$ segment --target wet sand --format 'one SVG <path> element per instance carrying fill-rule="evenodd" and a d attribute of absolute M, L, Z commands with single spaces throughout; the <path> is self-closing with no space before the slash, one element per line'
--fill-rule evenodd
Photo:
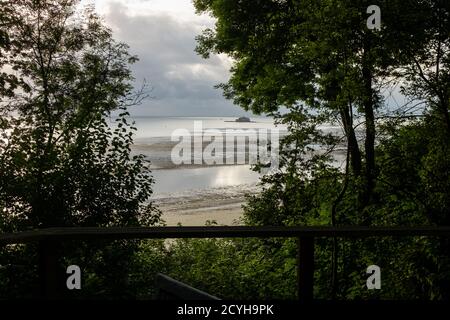
<path fill-rule="evenodd" d="M 259 188 L 255 185 L 242 185 L 240 186 L 233 186 L 221 188 L 215 188 L 207 190 L 198 190 L 182 193 L 172 197 L 170 194 L 155 199 L 155 202 L 163 213 L 162 218 L 168 226 L 174 226 L 181 224 L 184 226 L 203 226 L 209 221 L 213 221 L 220 225 L 242 225 L 241 219 L 243 214 L 242 206 L 245 202 L 245 194 L 258 192 Z"/>
<path fill-rule="evenodd" d="M 194 209 L 170 213 L 168 212 L 163 214 L 162 218 L 168 226 L 175 226 L 179 224 L 186 226 L 203 226 L 208 222 L 214 222 L 218 225 L 230 226 L 235 225 L 242 225 L 242 221 L 240 221 L 242 217 L 243 211 L 241 207 L 242 203 L 238 203 L 233 205 L 226 205 L 218 207 L 207 207 L 199 209 Z"/>

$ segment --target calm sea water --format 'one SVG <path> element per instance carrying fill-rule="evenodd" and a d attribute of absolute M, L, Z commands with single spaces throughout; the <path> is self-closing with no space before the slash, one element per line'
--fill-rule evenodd
<path fill-rule="evenodd" d="M 134 147 L 138 152 L 143 154 L 153 163 L 170 158 L 171 145 L 169 145 L 172 133 L 178 129 L 184 129 L 190 132 L 194 132 L 194 121 L 201 121 L 203 130 L 214 129 L 224 132 L 228 129 L 278 129 L 281 137 L 287 130 L 282 126 L 276 126 L 273 119 L 260 117 L 251 118 L 252 122 L 247 123 L 235 122 L 236 118 L 232 117 L 135 117 L 133 119 L 137 128 Z M 174 195 L 199 190 L 207 190 L 215 188 L 227 188 L 238 189 L 239 186 L 256 184 L 260 177 L 258 173 L 251 171 L 249 165 L 234 165 L 230 166 L 217 166 L 169 169 L 153 169 L 153 175 L 155 179 L 154 192 L 156 197 L 163 196 L 167 194 Z M 322 131 L 339 134 L 339 127 L 333 126 L 322 126 Z M 335 154 L 335 167 L 342 167 L 344 156 L 340 154 Z"/>
<path fill-rule="evenodd" d="M 154 141 L 158 138 L 170 137 L 173 132 L 177 129 L 185 129 L 190 132 L 194 132 L 194 121 L 201 121 L 203 129 L 217 129 L 221 131 L 228 129 L 270 129 L 275 128 L 273 119 L 260 117 L 258 118 L 251 118 L 251 122 L 246 123 L 242 122 L 235 122 L 236 118 L 234 117 L 135 117 L 136 125 L 138 130 L 135 138 L 136 142 Z M 277 127 L 283 130 L 283 127 Z"/>
<path fill-rule="evenodd" d="M 256 183 L 259 178 L 259 174 L 251 170 L 249 166 L 245 165 L 238 165 L 234 166 L 208 167 L 203 168 L 185 169 L 170 169 L 154 170 L 153 175 L 156 181 L 154 188 L 155 196 L 160 196 L 166 194 L 174 194 L 189 191 L 201 190 L 215 188 L 233 187 L 238 188 L 242 185 L 249 185 Z"/>
<path fill-rule="evenodd" d="M 259 178 L 259 174 L 250 170 L 250 166 L 246 165 L 235 165 L 231 166 L 193 168 L 173 169 L 161 169 L 153 171 L 153 175 L 156 181 L 154 188 L 155 196 L 159 196 L 167 193 L 174 194 L 192 190 L 196 190 L 228 187 L 232 188 L 256 183 Z M 275 128 L 273 119 L 269 118 L 252 118 L 250 123 L 241 123 L 235 122 L 236 118 L 226 117 L 135 117 L 136 126 L 138 130 L 135 137 L 135 143 L 141 146 L 146 144 L 151 145 L 163 141 L 170 141 L 170 137 L 175 129 L 185 129 L 190 132 L 194 132 L 194 121 L 202 121 L 202 125 L 203 129 L 216 129 L 222 131 L 229 129 L 271 129 Z M 141 148 L 140 152 L 145 154 L 145 148 Z M 282 127 L 277 127 L 281 131 L 286 129 Z M 148 154 L 149 158 L 151 159 L 152 155 Z M 149 148 L 149 153 L 153 150 Z"/>

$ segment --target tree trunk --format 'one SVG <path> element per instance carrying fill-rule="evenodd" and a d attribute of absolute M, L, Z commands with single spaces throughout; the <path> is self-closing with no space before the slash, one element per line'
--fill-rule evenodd
<path fill-rule="evenodd" d="M 440 97 L 440 100 L 441 110 L 444 120 L 447 133 L 447 134 L 450 138 L 450 123 L 449 106 L 449 102 L 448 104 L 449 99 L 445 97 Z"/>
<path fill-rule="evenodd" d="M 347 139 L 350 157 L 350 162 L 353 175 L 356 177 L 360 176 L 362 167 L 361 154 L 358 144 L 354 128 L 353 127 L 353 120 L 351 116 L 349 108 L 351 108 L 351 106 L 348 108 L 343 108 L 340 113 L 341 113 L 341 117 L 344 125 L 344 128 Z"/>
<path fill-rule="evenodd" d="M 362 75 L 364 88 L 363 107 L 365 118 L 366 129 L 365 130 L 365 172 L 366 186 L 362 201 L 362 207 L 367 206 L 370 201 L 374 189 L 375 169 L 375 127 L 374 104 L 372 84 L 373 80 L 372 64 L 369 57 L 370 51 L 370 41 L 367 37 L 364 46 L 364 50 L 362 64 Z"/>

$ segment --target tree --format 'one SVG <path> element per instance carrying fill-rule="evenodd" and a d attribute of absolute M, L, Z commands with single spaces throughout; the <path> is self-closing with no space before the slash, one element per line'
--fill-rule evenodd
<path fill-rule="evenodd" d="M 301 105 L 321 116 L 318 125 L 339 121 L 349 148 L 349 159 L 353 176 L 363 181 L 365 188 L 360 195 L 361 210 L 370 203 L 376 179 L 375 156 L 375 138 L 376 134 L 375 111 L 380 105 L 380 89 L 376 82 L 395 62 L 386 48 L 382 47 L 383 35 L 367 29 L 365 13 L 370 1 L 261 1 L 245 4 L 239 1 L 207 1 L 199 0 L 194 2 L 199 12 L 209 12 L 218 19 L 215 30 L 206 30 L 199 38 L 198 52 L 206 57 L 212 52 L 229 54 L 235 60 L 230 81 L 222 86 L 226 96 L 249 111 L 272 113 L 282 106 L 289 108 Z M 361 117 L 365 128 L 363 153 L 355 133 L 356 120 Z"/>
<path fill-rule="evenodd" d="M 127 107 L 143 100 L 143 92 L 132 92 L 132 77 L 128 65 L 137 61 L 136 57 L 129 55 L 127 46 L 112 39 L 111 33 L 91 10 L 86 10 L 80 18 L 74 8 L 79 1 L 15 1 L 11 7 L 14 24 L 9 30 L 11 47 L 3 59 L 3 64 L 14 70 L 21 82 L 13 97 L 2 99 L 4 133 L 8 133 L 8 139 L 2 143 L 1 186 L 2 201 L 8 217 L 17 216 L 26 224 L 33 227 L 72 225 L 125 225 L 154 223 L 157 219 L 151 218 L 153 206 L 144 202 L 150 198 L 152 178 L 141 156 L 130 157 L 133 127 L 127 119 Z M 114 130 L 108 124 L 108 118 L 113 110 L 121 110 Z"/>
<path fill-rule="evenodd" d="M 0 194 L 1 227 L 2 232 L 61 226 L 121 226 L 152 225 L 158 222 L 160 214 L 150 201 L 153 179 L 148 165 L 141 155 L 132 156 L 130 148 L 135 128 L 128 118 L 127 107 L 137 104 L 145 98 L 145 88 L 134 92 L 132 75 L 129 66 L 138 59 L 128 53 L 128 45 L 114 41 L 111 32 L 90 7 L 80 11 L 78 0 L 20 0 L 16 1 L 1 1 L 1 19 L 8 22 L 7 28 L 3 23 L 1 28 L 0 66 L 3 66 L 1 93 Z M 92 271 L 101 263 L 106 264 L 105 271 L 116 275 L 116 280 L 109 283 L 119 295 L 123 289 L 121 280 L 126 276 L 126 266 L 135 247 L 133 243 L 126 243 L 113 251 L 111 245 L 83 246 L 73 250 L 73 256 L 83 256 Z M 123 267 L 109 265 L 106 261 L 114 261 L 118 255 L 124 260 Z M 113 122 L 113 112 L 119 113 Z"/>
<path fill-rule="evenodd" d="M 445 1 L 378 1 L 382 14 L 382 30 L 368 30 L 366 25 L 368 1 L 327 0 L 315 1 L 273 1 L 195 0 L 195 6 L 199 12 L 212 14 L 217 20 L 214 30 L 207 29 L 198 38 L 198 52 L 205 57 L 212 53 L 225 53 L 234 59 L 230 80 L 221 86 L 225 96 L 247 110 L 274 114 L 280 121 L 288 124 L 289 133 L 282 143 L 280 169 L 278 173 L 262 178 L 263 192 L 251 197 L 246 209 L 247 223 L 268 225 L 327 224 L 391 225 L 421 223 L 443 223 L 441 211 L 432 206 L 421 206 L 420 202 L 442 204 L 446 209 L 448 196 L 443 195 L 448 181 L 446 156 L 448 139 L 425 139 L 424 144 L 408 141 L 407 136 L 397 137 L 395 131 L 404 129 L 412 139 L 435 122 L 429 119 L 444 119 L 436 135 L 441 137 L 448 114 L 448 98 L 445 93 L 449 87 L 445 65 L 448 43 L 448 6 Z M 396 248 L 406 245 L 425 247 L 422 252 L 412 250 L 400 257 L 406 269 L 433 274 L 433 268 L 445 268 L 446 262 L 437 265 L 429 261 L 431 256 L 447 253 L 448 244 L 404 242 L 393 245 L 383 241 L 374 245 L 335 242 L 325 245 L 325 252 L 331 247 L 332 254 L 320 252 L 322 259 L 331 259 L 329 270 L 333 277 L 331 293 L 335 293 L 338 280 L 341 286 L 340 295 L 354 296 L 358 289 L 347 284 L 355 274 L 349 273 L 375 257 L 395 257 Z M 334 170 L 330 164 L 329 152 L 341 141 L 345 141 L 346 161 L 343 170 Z M 400 85 L 406 97 L 412 99 L 394 111 L 382 94 Z M 326 136 L 319 130 L 320 124 L 339 123 L 344 137 Z M 443 282 L 425 277 L 410 286 L 418 292 L 421 286 L 428 288 L 427 282 L 439 287 Z M 328 148 L 324 155 L 308 157 L 311 144 L 319 144 Z M 444 286 L 437 290 L 432 286 L 426 294 L 430 297 L 444 296 L 449 289 Z M 400 148 L 414 147 L 402 154 L 386 147 L 390 142 Z M 408 294 L 393 280 L 392 293 Z M 402 184 L 400 173 L 411 175 L 411 184 Z M 424 188 L 430 191 L 423 201 L 415 198 Z M 411 113 L 422 105 L 431 108 L 431 112 Z M 440 220 L 426 220 L 428 212 L 435 212 Z M 431 188 L 419 181 L 440 181 Z M 413 255 L 422 261 L 415 264 L 409 260 Z M 419 128 L 414 127 L 412 121 L 418 117 Z M 411 161 L 415 153 L 421 160 Z M 288 111 L 283 113 L 276 113 L 283 107 Z M 363 133 L 363 140 L 358 139 L 357 133 Z M 345 253 L 338 257 L 338 248 Z M 431 151 L 422 153 L 420 147 Z"/>
<path fill-rule="evenodd" d="M 449 37 L 450 29 L 450 5 L 448 1 L 426 1 L 420 12 L 426 13 L 427 20 L 421 23 L 420 37 L 421 41 L 420 46 L 410 47 L 404 48 L 404 68 L 398 72 L 406 81 L 403 90 L 406 95 L 411 96 L 420 101 L 426 101 L 432 112 L 439 120 L 440 126 L 444 127 L 447 139 L 450 137 L 450 117 L 449 113 L 450 103 L 450 91 L 449 87 L 450 77 L 450 41 Z"/>

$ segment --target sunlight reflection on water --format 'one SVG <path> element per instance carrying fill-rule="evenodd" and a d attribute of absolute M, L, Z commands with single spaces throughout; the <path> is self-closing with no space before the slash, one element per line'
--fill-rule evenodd
<path fill-rule="evenodd" d="M 157 196 L 160 193 L 167 193 L 180 192 L 193 189 L 202 189 L 235 186 L 246 184 L 252 184 L 257 182 L 260 176 L 258 173 L 251 171 L 249 165 L 238 165 L 234 166 L 211 167 L 190 169 L 170 169 L 154 170 L 153 175 L 157 182 L 154 186 L 154 191 Z"/>

